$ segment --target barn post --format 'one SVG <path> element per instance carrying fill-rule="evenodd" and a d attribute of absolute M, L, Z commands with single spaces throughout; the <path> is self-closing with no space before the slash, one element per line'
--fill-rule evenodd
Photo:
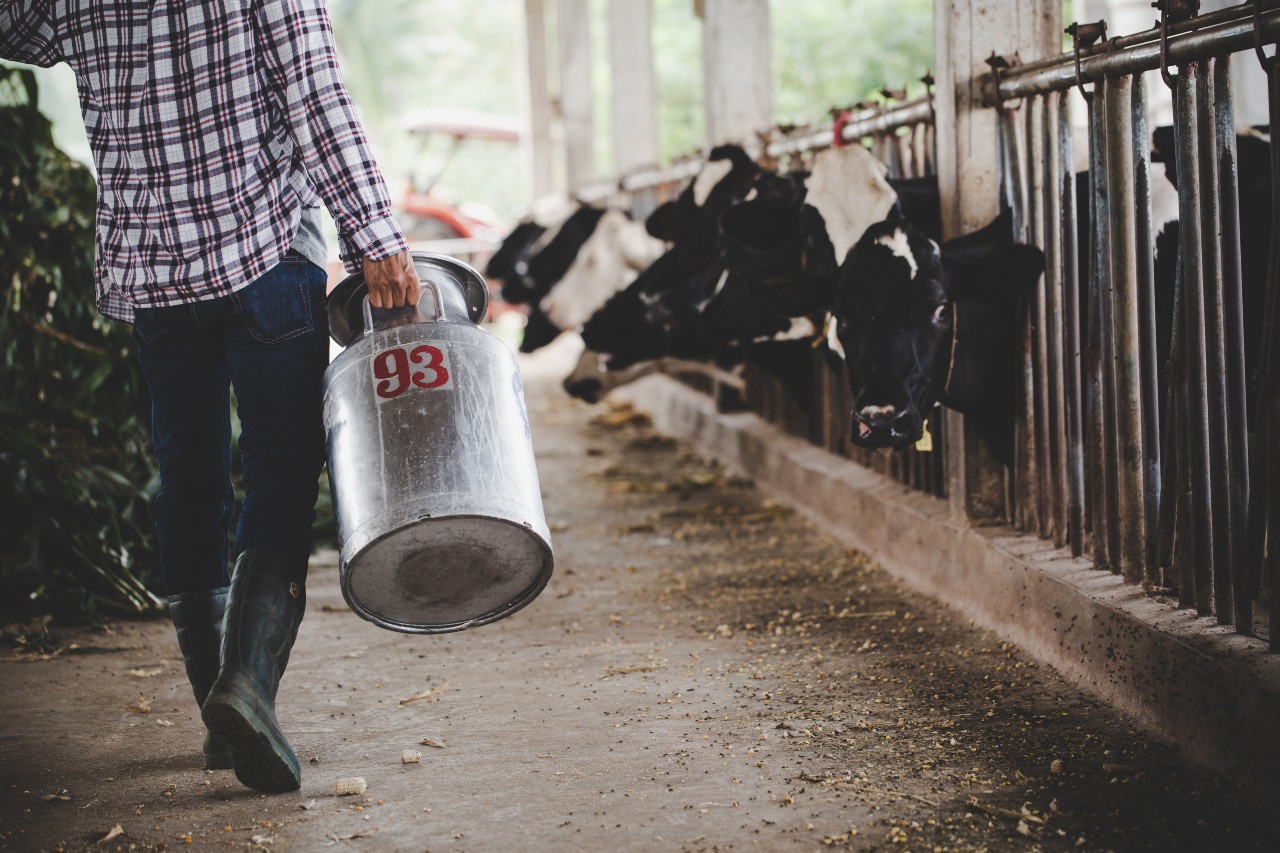
<path fill-rule="evenodd" d="M 1025 61 L 1062 52 L 1062 16 L 1060 0 L 955 0 L 934 3 L 934 32 L 936 71 L 937 170 L 941 197 L 944 236 L 950 238 L 976 230 L 989 222 L 998 213 L 997 115 L 984 101 L 980 78 L 989 70 L 984 61 L 994 53 L 1011 59 L 1015 54 Z M 987 519 L 1005 517 L 1005 491 L 1003 470 L 978 433 L 959 415 L 947 417 L 948 487 L 954 514 Z"/>
<path fill-rule="evenodd" d="M 592 70 L 590 43 L 590 0 L 557 0 L 560 80 L 560 111 L 564 137 L 566 180 L 570 192 L 595 183 L 598 179 L 595 155 Z"/>
<path fill-rule="evenodd" d="M 773 124 L 772 72 L 769 9 L 768 0 L 703 0 L 703 37 L 704 95 L 706 114 L 706 134 L 708 146 L 731 142 L 747 145 L 756 144 L 756 133 L 768 130 Z"/>
<path fill-rule="evenodd" d="M 655 91 L 651 33 L 652 17 L 652 0 L 629 0 L 625 2 L 613 2 L 608 5 L 608 24 L 612 86 L 612 130 L 613 174 L 620 176 L 641 167 L 656 163 L 658 158 Z"/>
<path fill-rule="evenodd" d="M 535 200 L 548 196 L 553 190 L 551 126 L 551 98 L 549 93 L 544 0 L 525 0 L 525 61 L 527 76 L 526 101 L 523 105 L 527 121 L 527 136 L 523 148 L 528 178 L 529 198 Z"/>

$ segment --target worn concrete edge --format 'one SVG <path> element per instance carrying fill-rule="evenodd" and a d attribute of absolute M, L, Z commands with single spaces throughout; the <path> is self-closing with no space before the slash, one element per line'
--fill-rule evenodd
<path fill-rule="evenodd" d="M 976 528 L 954 520 L 947 502 L 917 492 L 775 428 L 752 414 L 719 414 L 710 399 L 664 376 L 651 376 L 613 392 L 611 400 L 628 403 L 650 415 L 658 431 L 695 442 L 706 453 L 751 478 L 769 495 L 803 513 L 854 547 L 864 551 L 913 588 L 943 602 L 1057 670 L 1072 683 L 1132 717 L 1140 727 L 1181 747 L 1194 761 L 1277 791 L 1280 785 L 1280 656 L 1267 653 L 1262 642 L 1240 636 L 1213 620 L 1148 597 L 1113 574 L 1101 571 L 1046 542 L 1005 527 Z"/>

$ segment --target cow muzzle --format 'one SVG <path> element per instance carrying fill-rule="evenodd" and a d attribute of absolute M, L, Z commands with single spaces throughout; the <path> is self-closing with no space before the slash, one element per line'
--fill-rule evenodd
<path fill-rule="evenodd" d="M 868 448 L 902 448 L 919 440 L 923 432 L 923 421 L 914 407 L 899 408 L 894 406 L 861 405 L 855 407 L 853 413 L 850 440 L 855 445 Z"/>

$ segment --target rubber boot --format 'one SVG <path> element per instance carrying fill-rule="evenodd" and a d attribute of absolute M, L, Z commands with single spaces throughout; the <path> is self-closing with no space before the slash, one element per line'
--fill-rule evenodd
<path fill-rule="evenodd" d="M 222 630 L 228 592 L 227 586 L 215 589 L 192 591 L 168 597 L 168 609 L 176 630 L 178 644 L 183 657 L 185 667 L 198 707 L 202 708 L 209 692 L 219 674 Z M 206 769 L 227 769 L 233 766 L 230 745 L 206 732 L 203 745 Z"/>
<path fill-rule="evenodd" d="M 266 792 L 288 792 L 300 788 L 301 775 L 298 760 L 279 726 L 273 702 L 305 609 L 305 587 L 284 559 L 263 551 L 247 550 L 236 560 L 224 622 L 221 671 L 202 708 L 202 716 L 210 731 L 230 744 L 237 778 L 247 787 Z"/>

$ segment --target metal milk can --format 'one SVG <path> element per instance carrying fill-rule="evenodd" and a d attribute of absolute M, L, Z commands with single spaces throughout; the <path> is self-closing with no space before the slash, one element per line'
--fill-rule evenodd
<path fill-rule="evenodd" d="M 362 274 L 351 275 L 334 289 L 327 302 L 331 337 L 344 348 L 325 371 L 324 421 L 327 434 L 329 474 L 338 529 L 341 589 L 354 612 L 382 627 L 407 633 L 443 633 L 495 621 L 525 606 L 545 587 L 552 572 L 553 557 L 542 505 L 521 379 L 514 355 L 507 345 L 475 325 L 487 309 L 488 293 L 484 279 L 468 265 L 442 255 L 414 252 L 412 257 L 423 287 L 420 303 L 400 309 L 371 309 Z"/>

